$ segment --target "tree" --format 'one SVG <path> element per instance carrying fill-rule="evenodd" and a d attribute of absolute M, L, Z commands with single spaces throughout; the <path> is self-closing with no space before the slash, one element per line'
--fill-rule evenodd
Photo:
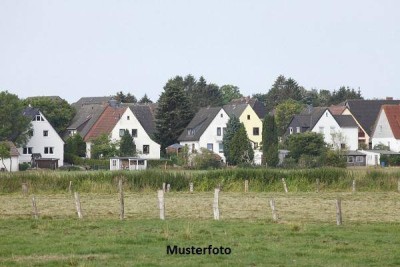
<path fill-rule="evenodd" d="M 279 104 L 278 104 L 275 110 L 276 123 L 278 130 L 278 136 L 283 136 L 287 128 L 287 127 L 291 120 L 294 115 L 298 114 L 303 110 L 304 106 L 300 103 L 299 102 L 292 99 L 289 99 Z"/>
<path fill-rule="evenodd" d="M 28 133 L 31 128 L 31 119 L 23 115 L 24 106 L 22 101 L 18 97 L 17 95 L 11 94 L 6 91 L 2 91 L 0 94 L 0 141 L 11 141 L 18 145 L 25 144 L 29 137 Z"/>
<path fill-rule="evenodd" d="M 115 143 L 111 142 L 107 134 L 103 134 L 93 140 L 91 148 L 91 157 L 96 159 L 103 158 L 108 158 L 117 155 L 118 153 Z"/>
<path fill-rule="evenodd" d="M 223 134 L 223 147 L 224 155 L 228 164 L 231 164 L 232 162 L 230 154 L 230 148 L 232 139 L 234 135 L 238 130 L 240 127 L 240 122 L 238 118 L 234 116 L 228 120 L 228 121 L 226 129 Z"/>
<path fill-rule="evenodd" d="M 345 101 L 349 99 L 364 99 L 362 98 L 360 89 L 356 92 L 353 87 L 351 90 L 349 87 L 341 86 L 338 91 L 335 90 L 332 94 L 332 95 L 329 102 L 331 102 L 328 104 L 333 105 L 338 104 Z"/>
<path fill-rule="evenodd" d="M 5 142 L 0 142 L 0 157 L 5 170 L 7 171 L 7 168 L 4 162 L 4 160 L 11 157 L 10 152 L 10 146 Z"/>
<path fill-rule="evenodd" d="M 80 157 L 85 157 L 86 153 L 86 144 L 83 139 L 79 134 L 75 134 L 67 139 L 66 141 L 64 153 L 67 154 L 74 155 Z"/>
<path fill-rule="evenodd" d="M 222 85 L 219 90 L 222 98 L 222 104 L 224 105 L 229 103 L 230 102 L 234 99 L 240 98 L 244 96 L 239 92 L 239 87 L 232 85 Z"/>
<path fill-rule="evenodd" d="M 294 79 L 290 78 L 286 79 L 284 75 L 280 75 L 276 80 L 268 92 L 265 97 L 265 104 L 268 111 L 272 110 L 279 104 L 285 101 L 289 98 L 298 101 L 302 101 L 302 87 L 300 87 Z"/>
<path fill-rule="evenodd" d="M 66 129 L 69 125 L 76 112 L 74 108 L 65 100 L 59 97 L 51 97 L 42 96 L 38 97 L 32 97 L 28 98 L 23 101 L 25 106 L 29 105 L 40 110 L 44 115 L 57 132 L 58 134 L 62 134 Z"/>
<path fill-rule="evenodd" d="M 267 114 L 264 118 L 263 122 L 262 139 L 263 161 L 265 163 L 270 167 L 275 167 L 279 164 L 278 141 L 278 135 L 277 131 L 278 131 L 275 121 L 274 116 Z"/>
<path fill-rule="evenodd" d="M 132 137 L 128 130 L 126 130 L 125 129 L 124 134 L 121 138 L 120 143 L 120 156 L 135 156 L 136 154 L 136 146 Z"/>
<path fill-rule="evenodd" d="M 287 141 L 288 143 L 288 149 L 290 152 L 290 156 L 297 162 L 302 155 L 312 156 L 314 157 L 321 156 L 327 150 L 323 135 L 318 133 L 310 132 L 306 132 L 304 133 L 298 133 L 290 135 Z"/>
<path fill-rule="evenodd" d="M 194 111 L 197 112 L 201 107 L 214 106 L 221 106 L 223 101 L 222 100 L 222 96 L 220 91 L 218 85 L 214 84 L 208 84 L 202 75 L 197 82 L 193 85 L 193 80 L 190 75 L 185 82 L 185 89 L 187 86 L 187 93 Z"/>
<path fill-rule="evenodd" d="M 151 99 L 149 98 L 148 97 L 146 93 L 139 101 L 139 103 L 143 104 L 148 103 L 153 103 Z"/>
<path fill-rule="evenodd" d="M 243 123 L 240 123 L 240 126 L 238 130 L 234 135 L 231 141 L 231 143 L 229 147 L 229 153 L 231 162 L 233 165 L 244 164 L 251 164 L 253 160 L 254 156 L 254 152 L 252 148 L 251 144 L 248 138 L 245 127 Z"/>
<path fill-rule="evenodd" d="M 168 146 L 177 142 L 178 137 L 189 123 L 193 117 L 193 112 L 188 99 L 183 88 L 183 79 L 179 75 L 174 78 L 169 80 L 164 87 L 164 91 L 159 98 L 157 112 L 155 116 L 156 120 L 156 131 L 155 135 L 156 139 L 161 145 L 162 151 Z"/>
<path fill-rule="evenodd" d="M 118 102 L 125 103 L 137 103 L 137 100 L 135 96 L 129 93 L 125 95 L 122 91 L 118 92 L 117 93 L 115 96 L 115 98 Z"/>

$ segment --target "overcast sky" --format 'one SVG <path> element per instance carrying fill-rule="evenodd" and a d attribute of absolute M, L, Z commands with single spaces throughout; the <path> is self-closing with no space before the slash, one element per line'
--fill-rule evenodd
<path fill-rule="evenodd" d="M 158 1 L 146 0 L 80 1 L 0 0 L 0 90 L 7 90 L 23 98 L 38 95 L 58 95 L 72 103 L 84 96 L 109 96 L 121 91 L 133 93 L 139 100 L 145 93 L 156 102 L 167 80 L 177 75 L 185 76 L 190 73 L 197 78 L 202 74 L 207 81 L 220 85 L 231 84 L 239 86 L 242 94 L 266 93 L 280 73 L 293 78 L 307 89 L 313 88 L 334 90 L 343 85 L 361 89 L 363 96 L 367 98 L 400 97 L 400 1 L 378 0 L 293 1 L 241 0 Z"/>

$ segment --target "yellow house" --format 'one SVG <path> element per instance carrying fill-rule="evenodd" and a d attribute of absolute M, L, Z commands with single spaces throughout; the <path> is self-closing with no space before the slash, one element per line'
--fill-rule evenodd
<path fill-rule="evenodd" d="M 224 109 L 230 117 L 235 116 L 244 124 L 248 137 L 252 142 L 254 146 L 254 149 L 259 149 L 259 146 L 262 141 L 262 122 L 251 106 L 248 104 L 228 104 L 223 107 Z"/>

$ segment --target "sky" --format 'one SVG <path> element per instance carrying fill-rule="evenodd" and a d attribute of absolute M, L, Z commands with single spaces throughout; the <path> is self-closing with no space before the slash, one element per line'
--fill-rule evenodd
<path fill-rule="evenodd" d="M 191 74 L 198 78 L 202 75 L 208 82 L 219 85 L 230 84 L 238 86 L 243 95 L 267 93 L 278 76 L 291 77 L 306 89 L 320 89 L 337 90 L 343 85 L 360 90 L 364 98 L 384 98 L 388 96 L 399 98 L 400 86 L 400 0 L 336 0 L 316 1 L 254 0 L 163 0 L 125 0 L 57 0 L 0 0 L 0 91 L 6 90 L 23 98 L 31 96 L 58 95 L 71 103 L 88 96 L 110 96 L 119 91 L 133 94 L 139 99 L 146 93 L 153 101 L 157 101 L 167 81 L 177 75 L 184 76 Z"/>

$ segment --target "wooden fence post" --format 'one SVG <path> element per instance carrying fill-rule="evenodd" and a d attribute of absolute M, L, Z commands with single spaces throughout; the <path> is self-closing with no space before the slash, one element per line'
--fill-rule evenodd
<path fill-rule="evenodd" d="M 29 195 L 28 194 L 28 185 L 26 183 L 22 183 L 22 194 L 25 196 Z"/>
<path fill-rule="evenodd" d="M 341 204 L 341 200 L 342 199 L 338 198 L 336 200 L 336 222 L 338 226 L 341 225 L 342 225 L 342 215 Z"/>
<path fill-rule="evenodd" d="M 165 194 L 166 191 L 166 185 L 165 181 L 162 185 L 162 189 Z"/>
<path fill-rule="evenodd" d="M 72 194 L 72 181 L 70 181 L 69 184 L 69 193 Z"/>
<path fill-rule="evenodd" d="M 167 192 L 170 192 L 170 184 L 167 184 Z"/>
<path fill-rule="evenodd" d="M 124 200 L 123 183 L 122 178 L 120 178 L 119 181 L 118 185 L 120 198 L 120 220 L 123 220 L 124 218 Z"/>
<path fill-rule="evenodd" d="M 320 181 L 317 177 L 316 182 L 316 191 L 318 194 L 320 187 Z"/>
<path fill-rule="evenodd" d="M 246 179 L 244 184 L 245 190 L 246 194 L 247 193 L 249 188 L 249 181 L 247 180 Z"/>
<path fill-rule="evenodd" d="M 219 220 L 220 215 L 219 210 L 219 194 L 220 190 L 219 188 L 215 188 L 214 197 L 213 208 L 214 220 Z"/>
<path fill-rule="evenodd" d="M 164 191 L 162 190 L 158 190 L 158 199 L 159 203 L 160 217 L 161 220 L 165 220 L 165 208 L 164 195 Z"/>
<path fill-rule="evenodd" d="M 287 185 L 285 181 L 285 178 L 282 178 L 282 182 L 284 187 L 285 193 L 288 193 L 288 190 Z"/>
<path fill-rule="evenodd" d="M 278 217 L 275 206 L 275 201 L 274 199 L 270 199 L 270 205 L 272 212 L 272 217 L 274 222 L 278 221 Z"/>
<path fill-rule="evenodd" d="M 192 181 L 189 185 L 189 189 L 190 193 L 193 193 L 193 185 Z"/>
<path fill-rule="evenodd" d="M 35 219 L 39 219 L 37 218 L 39 217 L 36 203 L 35 196 L 32 196 L 32 202 L 33 214 Z"/>
<path fill-rule="evenodd" d="M 83 217 L 81 209 L 81 205 L 79 193 L 77 192 L 74 193 L 76 207 L 77 213 L 79 219 L 82 219 Z"/>
<path fill-rule="evenodd" d="M 356 183 L 355 179 L 353 179 L 352 184 L 352 193 L 355 193 L 356 191 Z"/>

